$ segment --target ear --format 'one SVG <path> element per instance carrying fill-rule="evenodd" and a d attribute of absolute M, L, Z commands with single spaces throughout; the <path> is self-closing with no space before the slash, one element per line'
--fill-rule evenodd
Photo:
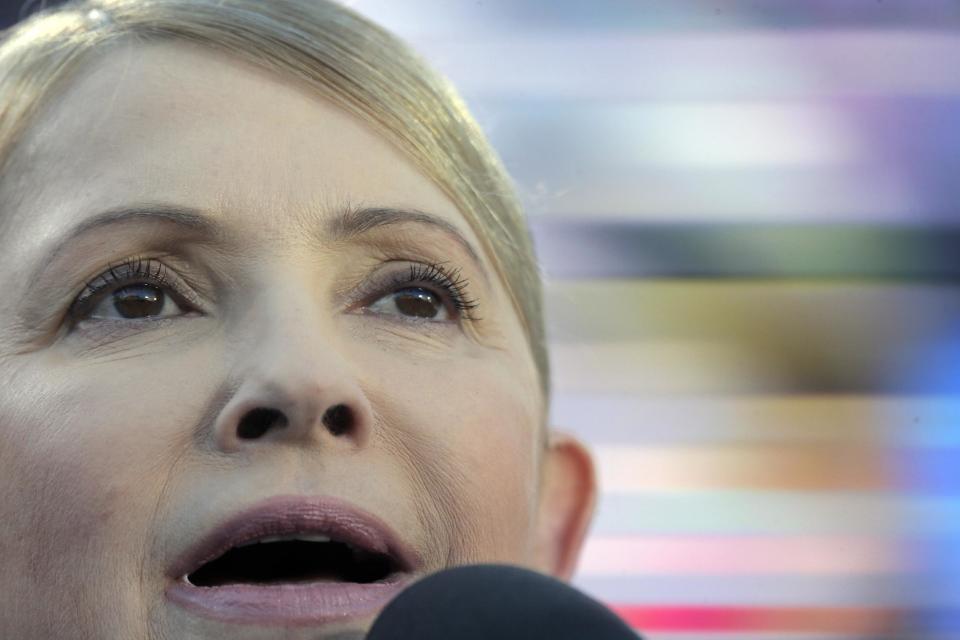
<path fill-rule="evenodd" d="M 585 446 L 572 436 L 551 430 L 541 472 L 541 480 L 534 560 L 539 570 L 564 580 L 569 580 L 575 570 L 580 551 L 592 517 L 596 501 L 597 485 L 593 460 Z"/>

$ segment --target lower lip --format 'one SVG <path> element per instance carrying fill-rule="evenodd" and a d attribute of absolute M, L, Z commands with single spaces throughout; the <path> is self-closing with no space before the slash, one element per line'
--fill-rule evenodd
<path fill-rule="evenodd" d="M 398 578 L 391 582 L 363 584 L 353 583 L 314 583 L 267 585 L 238 584 L 219 587 L 198 587 L 183 581 L 171 585 L 166 592 L 171 601 L 201 616 L 224 622 L 265 626 L 309 626 L 371 618 L 409 583 L 408 579 Z"/>

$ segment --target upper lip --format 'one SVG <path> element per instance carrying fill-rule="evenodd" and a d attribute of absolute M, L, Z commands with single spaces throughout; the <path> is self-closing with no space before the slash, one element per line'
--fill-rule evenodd
<path fill-rule="evenodd" d="M 217 526 L 174 562 L 171 573 L 174 578 L 181 579 L 235 547 L 269 536 L 323 535 L 366 551 L 390 556 L 398 571 L 409 572 L 419 567 L 420 560 L 417 554 L 397 536 L 395 532 L 379 518 L 368 512 L 338 499 L 326 497 L 277 496 L 256 504 L 233 515 Z"/>

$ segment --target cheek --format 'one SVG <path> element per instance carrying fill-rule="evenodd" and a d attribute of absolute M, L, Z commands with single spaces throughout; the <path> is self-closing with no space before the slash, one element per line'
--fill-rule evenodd
<path fill-rule="evenodd" d="M 19 552 L 11 556 L 14 561 L 23 563 L 28 575 L 38 573 L 39 580 L 62 579 L 64 575 L 53 575 L 87 556 L 91 546 L 100 538 L 99 531 L 111 516 L 115 491 L 110 485 L 103 465 L 104 447 L 97 447 L 97 433 L 91 427 L 96 421 L 96 415 L 83 415 L 76 409 L 87 406 L 81 401 L 83 390 L 42 375 L 32 376 L 25 371 L 19 373 L 4 390 L 0 404 L 0 416 L 4 437 L 0 452 L 3 493 L 0 507 L 3 521 L 8 524 L 3 530 L 12 535 L 4 542 L 18 547 Z"/>
<path fill-rule="evenodd" d="M 82 611 L 101 611 L 97 619 L 89 619 L 90 628 L 103 628 L 111 615 L 103 610 L 104 596 L 110 593 L 111 611 L 137 612 L 140 591 L 140 566 L 147 552 L 153 514 L 172 460 L 171 427 L 178 418 L 169 412 L 178 405 L 152 376 L 118 374 L 117 364 L 82 368 L 56 366 L 41 359 L 9 376 L 10 383 L 0 390 L 0 428 L 4 434 L 0 450 L 0 545 L 5 563 L 12 562 L 16 571 L 0 573 L 17 579 L 10 585 L 0 576 L 0 591 L 6 594 L 18 589 L 25 604 L 44 602 L 44 615 L 60 614 L 80 621 L 89 615 Z"/>
<path fill-rule="evenodd" d="M 7 610 L 17 613 L 11 624 L 19 632 L 53 637 L 53 630 L 68 623 L 86 631 L 104 627 L 87 612 L 101 607 L 102 596 L 119 572 L 116 558 L 124 556 L 123 547 L 112 547 L 109 534 L 124 492 L 122 485 L 112 482 L 108 470 L 110 448 L 101 442 L 93 429 L 98 417 L 87 412 L 82 389 L 66 384 L 60 386 L 53 376 L 35 375 L 21 370 L 0 393 L 0 427 L 4 433 L 0 453 L 0 543 L 6 571 L 0 572 L 0 590 L 5 594 Z M 114 581 L 112 588 L 120 594 L 132 592 L 131 585 L 123 592 Z"/>
<path fill-rule="evenodd" d="M 456 563 L 486 561 L 526 563 L 533 532 L 538 475 L 537 468 L 540 422 L 540 398 L 535 379 L 530 381 L 516 372 L 527 372 L 522 363 L 512 366 L 498 357 L 456 358 L 429 361 L 397 357 L 385 351 L 367 355 L 369 370 L 378 374 L 370 379 L 371 396 L 378 411 L 383 414 L 383 429 L 400 433 L 397 437 L 430 444 L 414 452 L 423 468 L 443 468 L 436 478 L 422 483 L 428 495 L 414 498 L 457 503 L 453 514 L 447 513 L 436 526 L 446 529 L 443 536 L 451 546 Z"/>
<path fill-rule="evenodd" d="M 475 511 L 466 517 L 488 533 L 482 538 L 481 559 L 520 562 L 525 561 L 533 530 L 536 493 L 536 460 L 534 456 L 536 423 L 520 402 L 500 385 L 473 387 L 477 396 L 464 398 L 465 411 L 451 438 L 450 447 L 464 475 L 464 488 Z"/>

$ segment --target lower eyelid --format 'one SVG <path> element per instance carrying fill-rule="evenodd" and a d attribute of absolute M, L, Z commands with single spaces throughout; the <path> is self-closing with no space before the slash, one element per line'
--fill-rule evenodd
<path fill-rule="evenodd" d="M 403 335 L 407 336 L 416 335 L 424 336 L 434 334 L 438 336 L 443 335 L 450 336 L 461 333 L 463 329 L 462 325 L 457 319 L 445 320 L 440 321 L 392 314 L 388 315 L 371 312 L 362 312 L 356 315 L 371 323 L 371 331 L 396 331 L 398 335 Z"/>
<path fill-rule="evenodd" d="M 85 341 L 96 343 L 118 340 L 129 337 L 140 335 L 165 328 L 175 323 L 188 319 L 188 316 L 169 316 L 160 318 L 137 320 L 122 319 L 100 320 L 94 320 L 88 319 L 80 321 L 74 328 L 72 332 Z"/>

